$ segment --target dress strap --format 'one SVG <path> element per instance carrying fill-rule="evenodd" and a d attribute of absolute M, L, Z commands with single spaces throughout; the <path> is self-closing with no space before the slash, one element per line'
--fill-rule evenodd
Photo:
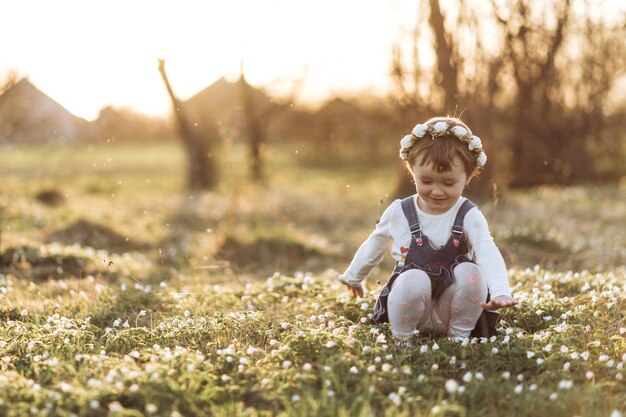
<path fill-rule="evenodd" d="M 474 203 L 467 199 L 462 203 L 462 204 L 458 211 L 453 224 L 452 229 L 452 233 L 454 237 L 453 244 L 457 248 L 460 244 L 460 239 L 464 234 L 464 230 L 463 225 L 465 216 L 467 212 L 476 206 Z"/>
<path fill-rule="evenodd" d="M 401 203 L 402 208 L 405 216 L 409 224 L 409 228 L 412 235 L 415 240 L 415 243 L 419 246 L 423 245 L 422 231 L 417 212 L 415 207 L 414 196 L 410 196 L 403 199 Z"/>

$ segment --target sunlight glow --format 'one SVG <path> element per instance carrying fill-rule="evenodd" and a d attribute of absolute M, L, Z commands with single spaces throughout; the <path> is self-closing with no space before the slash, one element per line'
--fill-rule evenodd
<path fill-rule="evenodd" d="M 250 1 L 246 0 L 220 1 L 196 1 L 186 0 L 175 2 L 139 0 L 127 1 L 26 1 L 4 3 L 2 7 L 3 15 L 8 17 L 0 27 L 0 37 L 11 41 L 0 43 L 0 75 L 14 68 L 22 75 L 27 75 L 36 86 L 77 115 L 90 119 L 95 118 L 102 107 L 108 104 L 129 107 L 148 114 L 161 115 L 169 112 L 170 104 L 157 69 L 157 58 L 164 58 L 173 87 L 181 99 L 189 98 L 222 76 L 237 77 L 243 56 L 248 80 L 254 85 L 287 89 L 292 81 L 305 77 L 300 101 L 313 102 L 331 94 L 367 89 L 378 94 L 387 88 L 391 42 L 398 37 L 398 23 L 414 16 L 412 8 L 400 7 L 398 1 L 352 0 L 288 1 L 284 0 Z"/>

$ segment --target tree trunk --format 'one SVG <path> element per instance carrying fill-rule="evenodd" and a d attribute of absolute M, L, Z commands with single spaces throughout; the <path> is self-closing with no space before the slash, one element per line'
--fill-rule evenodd
<path fill-rule="evenodd" d="M 216 136 L 216 129 L 202 135 L 198 130 L 194 129 L 188 120 L 179 100 L 174 93 L 167 76 L 165 69 L 165 60 L 159 60 L 159 70 L 173 105 L 174 112 L 180 137 L 184 144 L 186 149 L 187 159 L 187 179 L 189 188 L 197 190 L 206 190 L 213 189 L 217 183 L 217 172 L 215 156 L 211 148 Z"/>
<path fill-rule="evenodd" d="M 239 82 L 242 105 L 246 129 L 249 154 L 250 179 L 254 182 L 262 182 L 265 178 L 261 153 L 261 147 L 265 140 L 265 127 L 260 120 L 259 109 L 256 108 L 250 85 L 248 84 L 242 71 Z"/>
<path fill-rule="evenodd" d="M 457 57 L 454 51 L 451 37 L 446 31 L 444 24 L 445 17 L 442 12 L 439 4 L 439 0 L 430 0 L 430 25 L 435 41 L 435 48 L 437 63 L 437 67 L 439 71 L 439 83 L 444 95 L 444 113 L 450 114 L 455 113 L 458 106 L 458 82 L 457 77 L 458 73 L 457 64 Z"/>

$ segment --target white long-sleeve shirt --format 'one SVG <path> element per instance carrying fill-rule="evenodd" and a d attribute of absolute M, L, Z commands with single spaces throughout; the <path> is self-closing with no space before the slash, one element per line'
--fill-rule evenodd
<path fill-rule="evenodd" d="M 397 199 L 385 211 L 375 229 L 357 251 L 350 265 L 340 279 L 352 286 L 359 286 L 373 268 L 381 262 L 387 250 L 391 247 L 391 255 L 400 265 L 404 265 L 404 260 L 412 238 L 407 220 L 401 206 L 401 200 Z M 489 230 L 487 220 L 478 208 L 474 207 L 467 212 L 463 225 L 471 257 L 482 270 L 487 283 L 491 298 L 503 295 L 511 296 L 506 267 L 501 254 L 494 242 Z M 450 238 L 452 226 L 457 213 L 465 198 L 461 197 L 446 213 L 435 215 L 429 214 L 421 210 L 417 204 L 416 194 L 413 199 L 422 229 L 422 233 L 427 236 L 430 244 L 436 249 L 443 247 Z"/>

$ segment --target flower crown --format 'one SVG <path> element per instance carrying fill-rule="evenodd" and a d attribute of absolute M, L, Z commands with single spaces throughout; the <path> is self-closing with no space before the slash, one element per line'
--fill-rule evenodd
<path fill-rule="evenodd" d="M 487 157 L 482 147 L 482 143 L 480 138 L 474 135 L 465 127 L 458 125 L 451 125 L 445 121 L 435 121 L 425 124 L 419 124 L 415 126 L 410 134 L 405 136 L 401 141 L 400 158 L 407 162 L 410 148 L 420 139 L 424 137 L 427 133 L 431 135 L 432 139 L 443 136 L 455 136 L 462 142 L 467 144 L 470 151 L 475 155 L 477 166 L 482 167 L 486 164 Z"/>

